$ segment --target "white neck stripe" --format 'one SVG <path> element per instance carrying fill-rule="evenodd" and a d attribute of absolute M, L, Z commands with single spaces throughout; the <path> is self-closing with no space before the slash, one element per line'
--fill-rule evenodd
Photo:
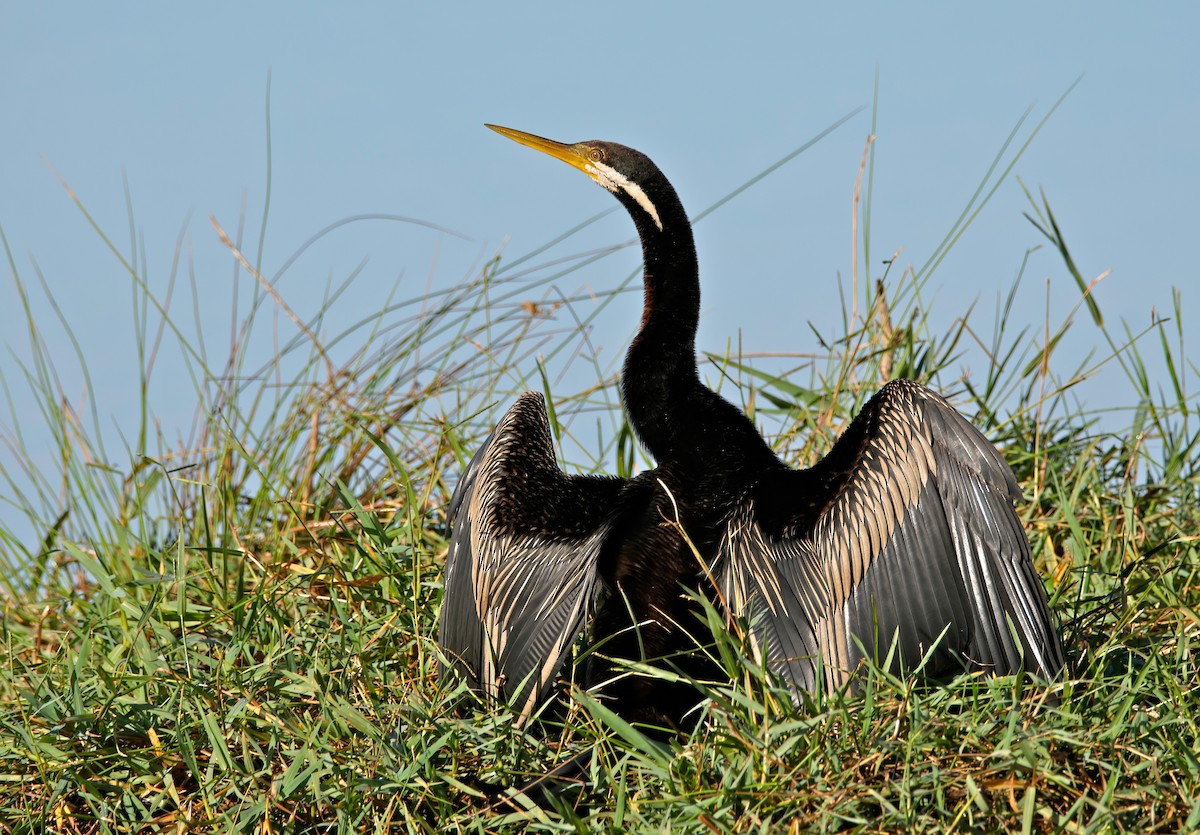
<path fill-rule="evenodd" d="M 634 199 L 650 216 L 659 230 L 663 232 L 663 225 L 655 207 L 641 187 L 611 167 L 599 162 L 589 162 L 586 167 L 587 172 L 598 183 L 614 193 L 620 189 Z"/>

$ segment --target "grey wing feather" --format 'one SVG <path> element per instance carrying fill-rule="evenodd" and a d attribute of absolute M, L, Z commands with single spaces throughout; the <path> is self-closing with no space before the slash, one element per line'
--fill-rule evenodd
<path fill-rule="evenodd" d="M 725 533 L 715 564 L 717 585 L 727 610 L 748 621 L 750 645 L 761 661 L 765 660 L 771 671 L 800 690 L 811 691 L 817 689 L 820 649 L 816 630 L 826 608 L 827 588 L 821 568 L 808 544 L 797 540 L 767 540 L 754 518 L 753 503 L 746 503 L 737 513 Z"/>
<path fill-rule="evenodd" d="M 1061 644 L 1013 502 L 1021 497 L 1015 478 L 994 447 L 941 397 L 910 381 L 896 381 L 885 386 L 864 408 L 857 434 L 848 430 L 824 462 L 797 475 L 796 486 L 835 483 L 835 496 L 812 523 L 768 539 L 756 526 L 752 506 L 735 536 L 726 537 L 729 560 L 722 563 L 725 590 L 747 587 L 740 600 L 772 667 L 803 689 L 813 689 L 813 673 L 787 655 L 799 648 L 822 660 L 825 686 L 843 685 L 865 655 L 882 660 L 892 651 L 896 664 L 910 670 L 929 653 L 927 673 L 937 675 L 967 666 L 1007 673 L 1026 670 L 1051 679 L 1063 665 Z M 799 603 L 791 620 L 774 616 L 765 605 L 777 586 L 789 586 Z M 850 461 L 844 473 L 830 476 L 831 468 Z"/>
<path fill-rule="evenodd" d="M 485 695 L 512 703 L 525 718 L 538 706 L 567 657 L 597 591 L 596 561 L 609 528 L 622 480 L 566 475 L 556 466 L 543 399 L 538 393 L 526 393 L 513 405 L 469 464 L 451 501 L 449 513 L 452 532 L 446 563 L 443 600 L 439 621 L 439 642 L 444 651 L 443 676 L 458 676 Z"/>

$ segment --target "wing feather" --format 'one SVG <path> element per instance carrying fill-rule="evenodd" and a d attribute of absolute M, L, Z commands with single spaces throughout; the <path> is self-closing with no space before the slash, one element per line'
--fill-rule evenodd
<path fill-rule="evenodd" d="M 746 503 L 726 530 L 715 565 L 718 587 L 731 613 L 746 617 L 749 624 L 751 647 L 775 674 L 804 690 L 815 690 L 817 683 L 816 673 L 821 652 L 818 627 L 828 594 L 828 585 L 814 554 L 806 543 L 796 540 L 768 540 L 754 518 L 754 504 Z"/>
<path fill-rule="evenodd" d="M 542 395 L 527 392 L 510 408 L 468 466 L 451 501 L 449 513 L 452 534 L 446 562 L 442 607 L 439 619 L 439 642 L 444 651 L 443 677 L 459 677 L 487 696 L 512 703 L 526 719 L 543 699 L 581 630 L 597 590 L 596 562 L 611 525 L 624 479 L 565 475 L 556 464 Z"/>
<path fill-rule="evenodd" d="M 911 381 L 892 381 L 866 405 L 828 456 L 813 468 L 770 480 L 736 514 L 717 555 L 718 581 L 734 614 L 746 617 L 769 666 L 800 689 L 815 689 L 818 655 L 828 688 L 844 684 L 866 654 L 882 660 L 894 646 L 898 667 L 911 670 L 929 652 L 927 674 L 937 676 L 970 666 L 1004 674 L 1025 670 L 1051 679 L 1063 666 L 1062 648 L 1013 503 L 1021 497 L 1014 475 L 988 440 L 939 396 Z"/>

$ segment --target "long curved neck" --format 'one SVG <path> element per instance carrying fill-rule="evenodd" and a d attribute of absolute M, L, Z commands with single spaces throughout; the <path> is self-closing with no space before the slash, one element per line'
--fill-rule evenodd
<path fill-rule="evenodd" d="M 711 392 L 700 383 L 695 358 L 695 342 L 699 319 L 700 297 L 698 270 L 690 225 L 676 197 L 671 205 L 656 203 L 663 226 L 661 232 L 647 215 L 631 209 L 642 240 L 644 265 L 644 303 L 641 327 L 627 351 L 622 378 L 623 398 L 634 430 L 657 460 L 671 459 L 678 450 L 683 417 L 689 414 L 695 421 L 697 401 Z"/>
<path fill-rule="evenodd" d="M 694 353 L 700 307 L 700 288 L 695 248 L 690 224 L 676 193 L 664 180 L 652 195 L 660 225 L 633 200 L 618 194 L 636 223 L 642 243 L 644 264 L 644 306 L 641 326 L 626 355 L 622 380 L 623 397 L 633 429 L 658 462 L 734 467 L 745 457 L 776 460 L 747 416 L 700 382 Z"/>

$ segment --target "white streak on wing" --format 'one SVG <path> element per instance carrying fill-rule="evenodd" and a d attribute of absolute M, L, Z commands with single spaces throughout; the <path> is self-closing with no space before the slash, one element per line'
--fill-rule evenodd
<path fill-rule="evenodd" d="M 586 169 L 596 182 L 613 192 L 621 190 L 630 195 L 651 217 L 660 232 L 664 229 L 655 207 L 641 187 L 624 176 L 614 169 L 602 163 L 592 161 L 586 165 Z"/>

